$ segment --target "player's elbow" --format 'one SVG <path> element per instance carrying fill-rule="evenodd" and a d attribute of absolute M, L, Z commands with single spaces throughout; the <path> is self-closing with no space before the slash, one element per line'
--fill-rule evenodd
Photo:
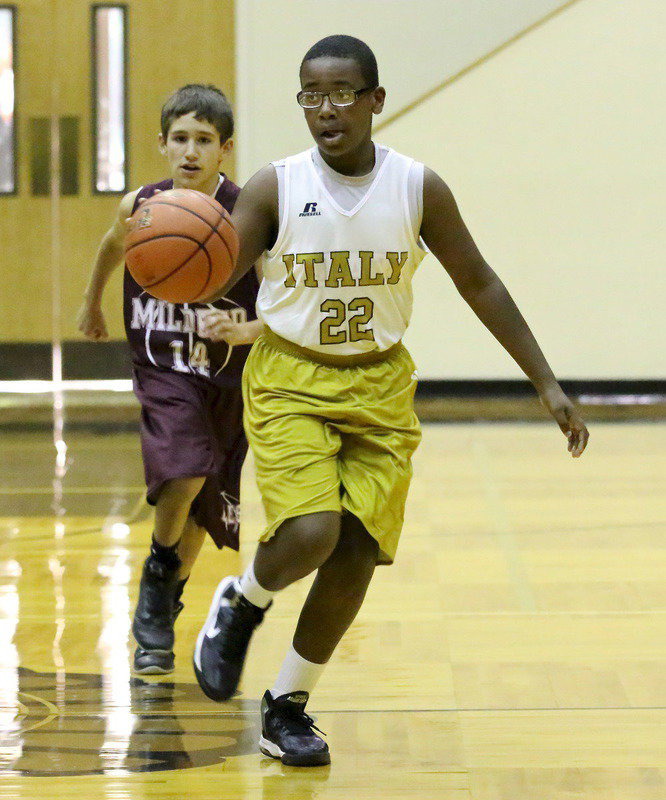
<path fill-rule="evenodd" d="M 458 276 L 454 277 L 454 283 L 458 291 L 467 302 L 471 303 L 481 295 L 487 292 L 490 287 L 497 284 L 501 285 L 501 281 L 493 270 L 483 261 L 477 264 L 471 269 L 466 270 Z"/>

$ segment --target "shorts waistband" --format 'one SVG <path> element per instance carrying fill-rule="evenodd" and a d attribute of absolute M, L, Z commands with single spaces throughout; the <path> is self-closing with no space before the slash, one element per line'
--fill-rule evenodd
<path fill-rule="evenodd" d="M 402 343 L 398 342 L 387 349 L 382 351 L 375 350 L 364 353 L 360 353 L 345 355 L 324 353 L 305 348 L 281 337 L 265 325 L 262 336 L 266 343 L 286 353 L 323 365 L 337 367 L 351 367 L 367 365 L 385 361 L 401 348 Z"/>

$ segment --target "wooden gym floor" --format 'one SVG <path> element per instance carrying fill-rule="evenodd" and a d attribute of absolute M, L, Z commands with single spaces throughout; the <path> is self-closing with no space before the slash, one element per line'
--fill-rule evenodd
<path fill-rule="evenodd" d="M 301 770 L 285 767 L 257 753 L 258 700 L 278 669 L 307 586 L 300 583 L 281 594 L 253 642 L 239 698 L 218 706 L 198 690 L 191 668 L 191 650 L 217 580 L 247 563 L 262 516 L 249 462 L 245 473 L 243 546 L 240 556 L 206 545 L 185 593 L 186 607 L 177 624 L 176 673 L 163 679 L 135 679 L 130 668 L 133 645 L 130 629 L 139 573 L 152 527 L 143 499 L 142 473 L 136 433 L 66 432 L 58 464 L 50 432 L 2 432 L 0 451 L 0 798 L 127 800 L 335 799 L 346 800 L 664 800 L 666 796 L 666 529 L 666 423 L 594 424 L 588 452 L 577 462 L 569 458 L 557 427 L 540 423 L 427 425 L 417 457 L 406 526 L 395 566 L 379 569 L 359 618 L 339 648 L 310 704 L 332 747 L 332 767 Z"/>

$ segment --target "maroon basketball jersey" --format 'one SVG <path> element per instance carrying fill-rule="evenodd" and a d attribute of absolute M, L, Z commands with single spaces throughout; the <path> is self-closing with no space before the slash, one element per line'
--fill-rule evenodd
<path fill-rule="evenodd" d="M 255 270 L 251 269 L 225 296 L 211 304 L 192 303 L 186 304 L 174 304 L 154 298 L 141 288 L 125 267 L 124 278 L 124 316 L 126 333 L 131 347 L 133 361 L 138 364 L 149 365 L 179 373 L 198 376 L 222 386 L 240 385 L 243 367 L 250 349 L 250 345 L 230 346 L 224 341 L 214 342 L 200 336 L 202 311 L 215 308 L 227 311 L 233 319 L 239 322 L 256 319 L 255 307 L 258 289 L 258 280 Z M 230 213 L 241 190 L 223 174 L 215 198 Z M 149 198 L 158 190 L 173 189 L 173 181 L 169 179 L 140 188 L 132 212 L 138 207 L 139 198 Z"/>

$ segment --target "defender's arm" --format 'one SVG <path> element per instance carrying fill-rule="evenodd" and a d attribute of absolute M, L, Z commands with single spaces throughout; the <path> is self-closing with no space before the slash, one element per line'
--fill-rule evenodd
<path fill-rule="evenodd" d="M 124 254 L 124 241 L 126 230 L 126 220 L 131 214 L 135 199 L 139 190 L 137 189 L 125 195 L 120 202 L 117 214 L 113 224 L 103 237 L 98 249 L 87 287 L 84 292 L 84 299 L 77 315 L 78 328 L 86 337 L 96 341 L 109 338 L 101 303 L 104 290 L 112 273 L 122 263 Z"/>

